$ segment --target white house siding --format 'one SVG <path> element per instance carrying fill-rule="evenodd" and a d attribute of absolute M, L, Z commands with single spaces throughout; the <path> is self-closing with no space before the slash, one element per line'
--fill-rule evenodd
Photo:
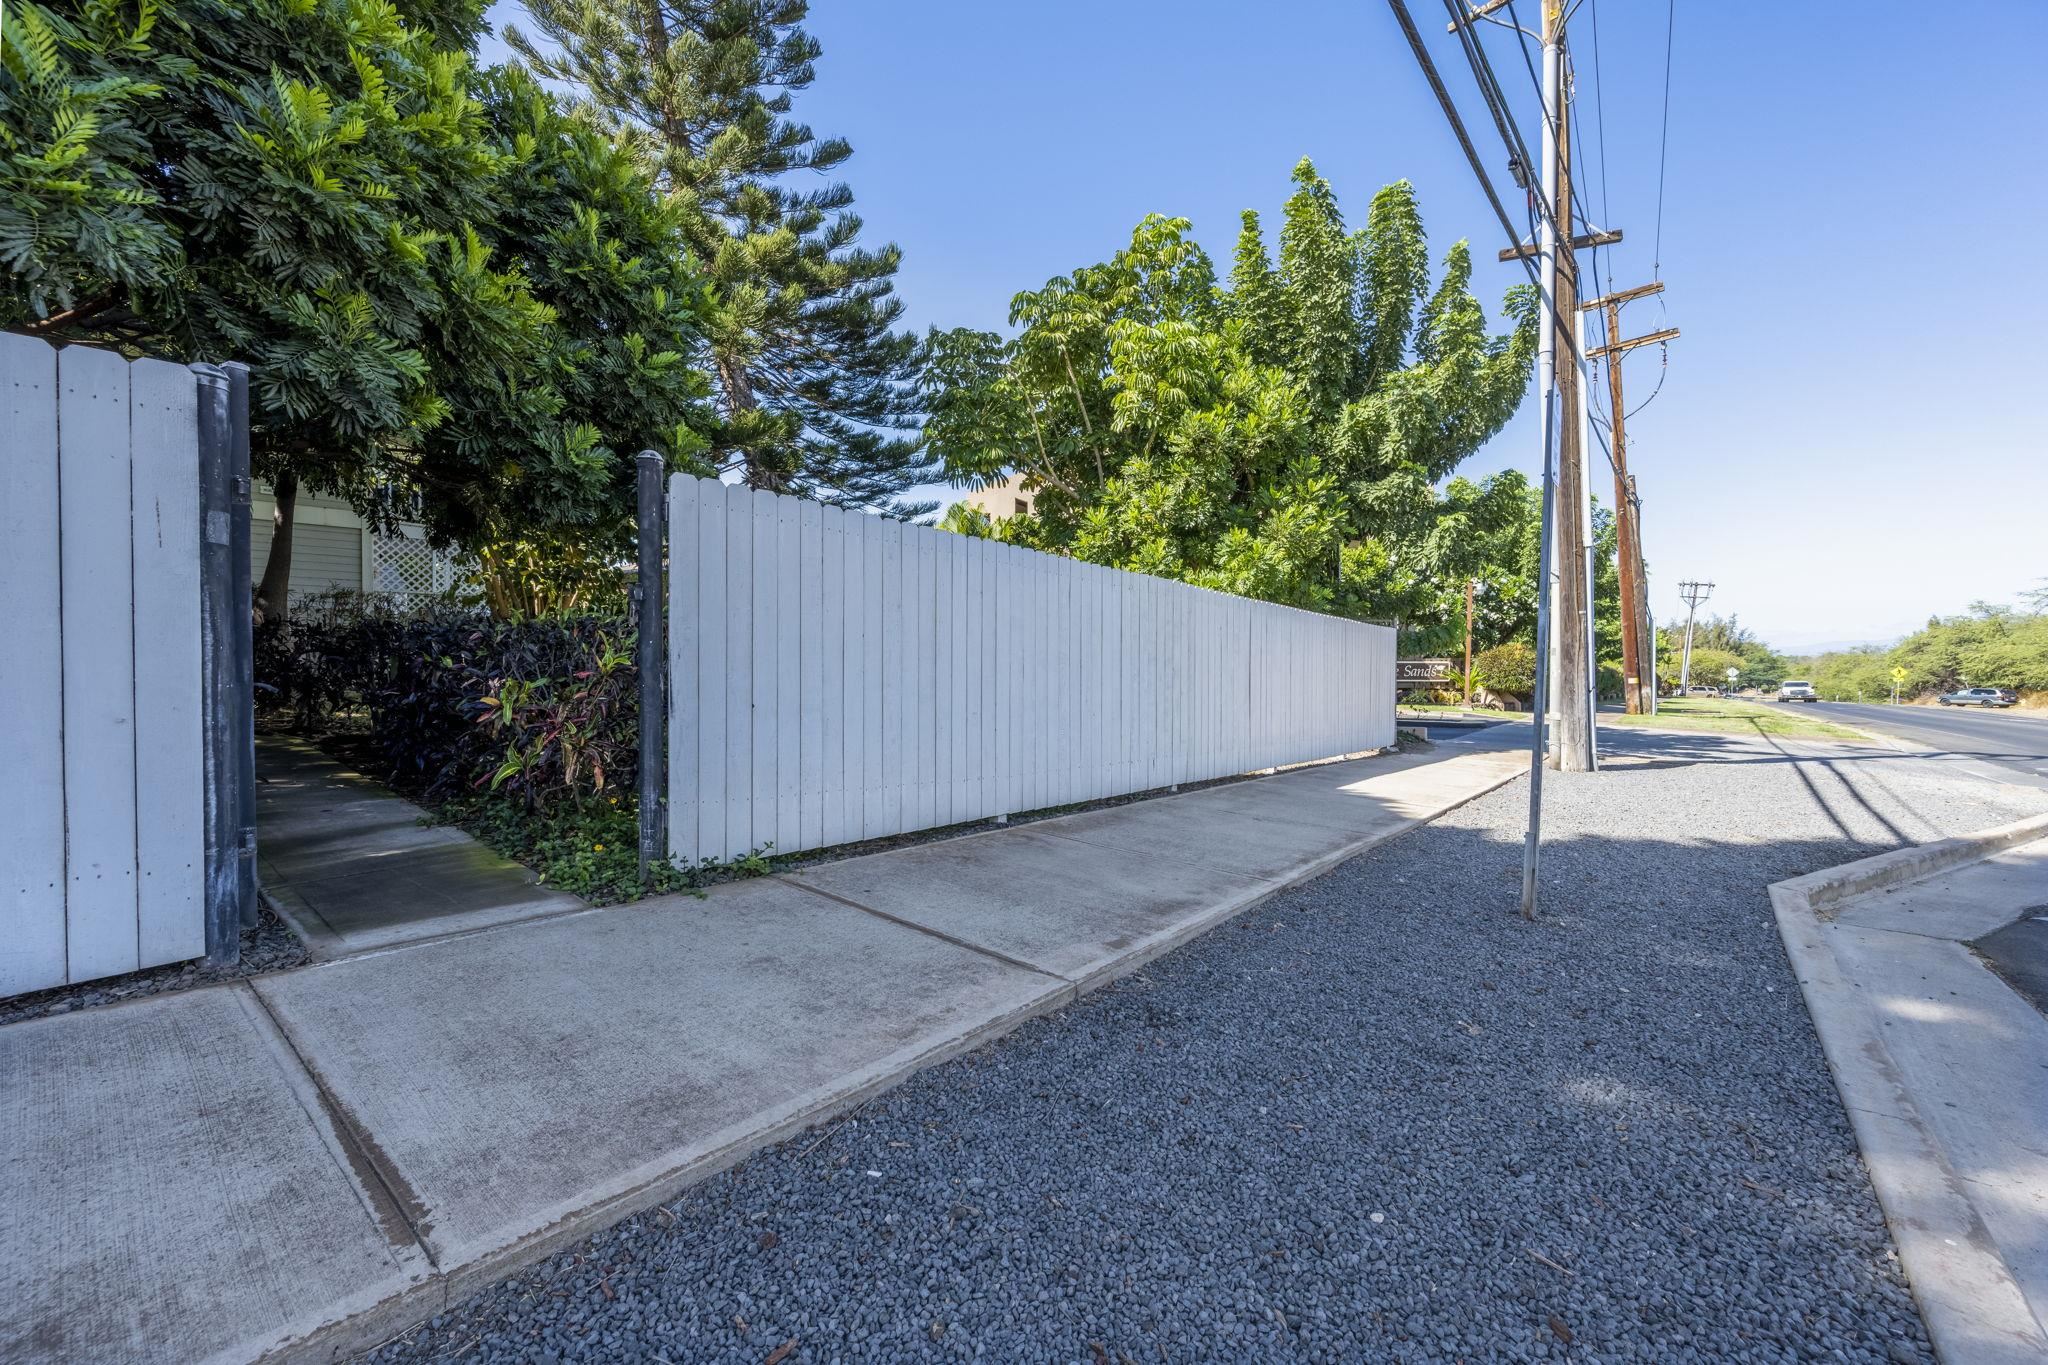
<path fill-rule="evenodd" d="M 302 491 L 295 506 L 290 591 L 295 598 L 339 590 L 358 591 L 363 589 L 367 533 L 361 521 L 346 502 L 323 495 L 310 495 Z M 259 487 L 252 501 L 251 524 L 252 581 L 260 582 L 266 564 L 274 528 L 275 505 L 266 488 Z"/>

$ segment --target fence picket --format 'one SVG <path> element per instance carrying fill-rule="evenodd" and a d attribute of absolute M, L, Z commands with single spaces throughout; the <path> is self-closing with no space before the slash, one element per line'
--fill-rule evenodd
<path fill-rule="evenodd" d="M 130 366 L 134 615 L 135 794 L 142 806 L 136 834 L 138 963 L 146 967 L 198 957 L 206 952 L 204 908 L 204 732 L 194 720 L 204 712 L 204 685 L 201 649 L 200 502 L 196 383 L 191 369 L 164 361 L 139 359 Z"/>
<path fill-rule="evenodd" d="M 7 433 L 8 452 L 0 461 L 0 636 L 8 656 L 0 671 L 0 712 L 9 727 L 9 773 L 0 788 L 0 926 L 0 997 L 61 984 L 67 980 L 65 905 L 63 712 L 59 524 L 57 352 L 39 339 L 0 333 L 0 430 Z"/>
<path fill-rule="evenodd" d="M 58 354 L 60 522 L 66 838 L 68 973 L 74 981 L 135 970 L 139 963 L 136 876 L 135 744 L 132 547 L 128 363 L 115 352 L 72 346 Z"/>
<path fill-rule="evenodd" d="M 666 520 L 670 530 L 667 641 L 670 796 L 667 812 L 670 855 L 688 864 L 696 860 L 697 799 L 700 787 L 697 659 L 702 649 L 700 637 L 702 592 L 698 576 L 698 545 L 701 485 L 697 478 L 680 476 L 670 479 Z"/>

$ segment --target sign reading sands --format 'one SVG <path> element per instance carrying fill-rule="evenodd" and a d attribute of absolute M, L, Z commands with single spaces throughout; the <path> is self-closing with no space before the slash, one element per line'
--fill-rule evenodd
<path fill-rule="evenodd" d="M 1396 689 L 1431 689 L 1444 686 L 1452 681 L 1453 661 L 1449 659 L 1414 659 L 1396 661 Z"/>

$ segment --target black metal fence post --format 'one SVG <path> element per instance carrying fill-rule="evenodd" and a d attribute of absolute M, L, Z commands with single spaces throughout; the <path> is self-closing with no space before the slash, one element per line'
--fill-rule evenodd
<path fill-rule="evenodd" d="M 637 580 L 633 591 L 637 623 L 636 653 L 639 703 L 638 856 L 641 885 L 647 884 L 650 867 L 667 858 L 666 786 L 667 708 L 666 594 L 664 590 L 665 462 L 660 453 L 645 449 L 637 456 Z"/>
<path fill-rule="evenodd" d="M 226 620 L 235 662 L 230 695 L 232 736 L 235 747 L 236 891 L 241 927 L 254 929 L 259 921 L 253 713 L 253 605 L 251 519 L 253 489 L 250 438 L 249 368 L 232 361 L 222 366 L 228 382 L 231 495 L 231 588 L 233 609 Z"/>
<path fill-rule="evenodd" d="M 223 965 L 239 961 L 241 927 L 254 913 L 254 897 L 245 887 L 245 875 L 253 878 L 253 843 L 245 839 L 253 797 L 253 713 L 249 578 L 249 472 L 246 427 L 246 371 L 196 364 L 201 500 L 201 582 L 204 731 L 205 937 L 208 961 Z M 235 400 L 239 377 L 242 403 Z"/>

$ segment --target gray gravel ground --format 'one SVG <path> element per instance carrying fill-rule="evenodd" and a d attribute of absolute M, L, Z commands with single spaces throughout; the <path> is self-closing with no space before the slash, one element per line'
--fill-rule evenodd
<path fill-rule="evenodd" d="M 827 1362 L 985 1359 L 1003 1362 L 1603 1360 L 1912 1361 L 1932 1359 L 1772 920 L 1764 884 L 1895 844 L 1995 824 L 2042 808 L 2043 794 L 1943 777 L 1934 762 L 1830 749 L 1831 763 L 1796 763 L 1757 741 L 1635 735 L 1609 773 L 1548 782 L 1545 916 L 1532 926 L 1513 916 L 1526 788 L 1521 781 L 1273 900 L 1117 985 L 959 1061 L 924 1073 L 835 1126 L 791 1140 L 476 1297 L 375 1353 L 378 1360 Z"/>
<path fill-rule="evenodd" d="M 215 968 L 200 959 L 33 993 L 0 1001 L 0 1025 L 246 977 L 301 965 L 309 959 L 303 945 L 286 925 L 266 907 L 261 909 L 258 927 L 243 932 L 239 964 Z"/>

